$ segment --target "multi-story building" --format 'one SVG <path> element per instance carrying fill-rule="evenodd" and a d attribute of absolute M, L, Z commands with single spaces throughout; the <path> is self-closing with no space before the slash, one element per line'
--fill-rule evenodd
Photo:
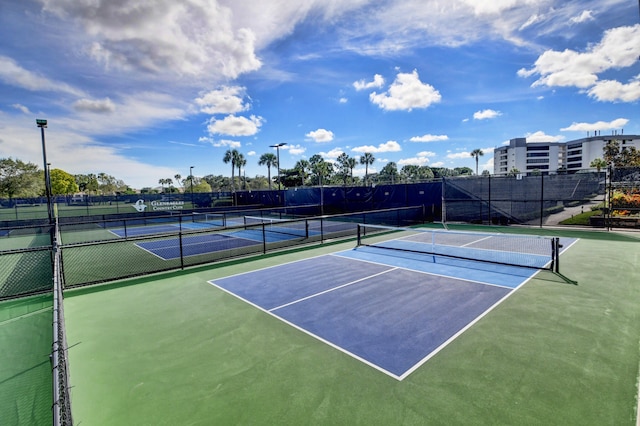
<path fill-rule="evenodd" d="M 494 149 L 494 175 L 506 175 L 514 169 L 523 174 L 541 173 L 543 174 L 556 173 L 560 170 L 572 173 L 582 169 L 589 169 L 592 161 L 603 156 L 603 148 L 610 140 L 617 140 L 622 148 L 633 146 L 640 151 L 640 135 L 629 135 L 617 134 L 604 136 L 597 135 L 566 142 L 527 142 L 525 138 L 515 138 L 510 140 L 509 145 Z"/>

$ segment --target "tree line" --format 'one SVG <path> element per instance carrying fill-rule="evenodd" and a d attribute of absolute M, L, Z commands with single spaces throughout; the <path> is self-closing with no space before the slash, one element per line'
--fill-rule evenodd
<path fill-rule="evenodd" d="M 289 187 L 331 185 L 371 185 L 416 182 L 455 176 L 469 176 L 474 174 L 470 167 L 447 168 L 412 165 L 399 166 L 394 162 L 388 162 L 379 172 L 369 173 L 376 159 L 372 153 L 365 153 L 358 158 L 343 153 L 333 162 L 327 161 L 319 154 L 297 161 L 292 168 L 279 168 L 277 155 L 270 153 L 262 154 L 258 160 L 258 165 L 266 167 L 267 176 L 246 177 L 243 171 L 247 164 L 246 157 L 235 148 L 225 151 L 223 162 L 231 165 L 231 177 L 211 174 L 202 177 L 188 176 L 184 178 L 180 175 L 159 179 L 160 189 L 148 187 L 140 189 L 140 193 L 153 193 L 198 192 L 203 193 L 248 190 L 273 189 L 273 186 Z M 35 164 L 17 159 L 5 158 L 0 160 L 0 198 L 31 198 L 45 195 L 44 171 Z M 61 169 L 51 169 L 50 174 L 52 195 L 67 195 L 81 192 L 92 195 L 132 194 L 137 192 L 119 179 L 105 173 L 73 175 Z M 600 170 L 610 165 L 617 167 L 640 166 L 640 152 L 634 147 L 621 147 L 619 141 L 613 140 L 606 144 L 603 150 L 603 158 L 594 160 L 589 166 Z M 478 158 L 485 153 L 478 149 L 470 153 L 476 163 L 476 174 L 478 174 Z M 358 164 L 366 167 L 364 176 L 354 176 L 353 171 Z M 516 169 L 509 174 L 520 173 Z M 482 175 L 489 173 L 485 170 Z"/>

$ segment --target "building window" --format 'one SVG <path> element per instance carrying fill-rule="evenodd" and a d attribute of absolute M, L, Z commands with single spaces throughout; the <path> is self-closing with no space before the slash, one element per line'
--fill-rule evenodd
<path fill-rule="evenodd" d="M 527 149 L 527 151 L 547 151 L 549 150 L 549 146 L 528 146 Z"/>
<path fill-rule="evenodd" d="M 528 151 L 527 156 L 527 158 L 532 157 L 547 157 L 550 155 L 546 152 L 540 153 L 535 152 L 529 153 Z"/>

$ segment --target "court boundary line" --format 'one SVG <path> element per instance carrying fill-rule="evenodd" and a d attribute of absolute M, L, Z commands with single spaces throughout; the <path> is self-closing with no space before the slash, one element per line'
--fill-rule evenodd
<path fill-rule="evenodd" d="M 229 295 L 252 306 L 274 318 L 319 341 L 361 362 L 366 365 L 375 369 L 399 381 L 403 380 L 399 376 L 349 351 L 342 347 L 337 345 L 286 319 L 240 296 L 216 284 L 213 280 L 209 280 L 208 283 Z M 239 276 L 243 274 L 235 274 Z M 229 277 L 221 277 L 225 279 Z"/>
<path fill-rule="evenodd" d="M 444 278 L 458 280 L 478 284 L 508 289 L 514 289 L 514 287 L 491 283 L 475 280 L 436 273 L 418 270 L 405 267 L 397 266 L 396 268 L 433 276 Z M 349 257 L 341 256 L 339 252 L 328 254 L 332 256 L 340 257 L 354 260 L 373 264 L 386 266 L 393 267 L 393 266 L 383 263 L 375 261 L 363 259 L 357 259 Z M 442 256 L 433 255 L 429 254 L 429 256 L 447 258 Z M 455 268 L 461 268 L 456 266 Z M 526 278 L 529 279 L 530 277 Z"/>
<path fill-rule="evenodd" d="M 400 381 L 407 377 L 423 365 L 442 350 L 487 315 L 519 290 L 523 286 L 533 279 L 541 271 L 538 271 L 518 285 L 517 287 L 513 288 L 499 300 L 485 310 L 478 316 L 432 351 L 426 356 L 409 369 L 401 376 Z"/>
<path fill-rule="evenodd" d="M 190 243 L 184 244 L 184 238 L 196 238 L 199 236 L 196 234 L 190 234 L 184 235 L 175 237 L 177 238 L 172 238 L 162 239 L 162 241 L 166 241 L 177 240 L 178 242 L 177 246 L 163 247 L 163 249 L 180 249 L 180 242 L 181 237 L 183 242 L 182 247 L 188 246 L 192 246 L 215 243 L 211 241 L 195 243 Z M 136 246 L 145 251 L 157 257 L 162 260 L 167 261 L 178 259 L 182 257 L 189 257 L 209 254 L 214 253 L 217 251 L 209 251 L 193 254 L 188 255 L 182 254 L 175 257 L 166 258 L 159 255 L 150 250 L 145 248 L 140 245 L 141 243 L 135 243 L 135 247 Z M 224 235 L 225 237 L 233 239 L 244 240 L 254 242 L 255 240 L 240 237 L 230 236 Z M 156 241 L 155 239 L 152 241 L 143 241 L 142 243 L 146 243 Z M 216 233 L 215 235 L 220 235 L 222 234 Z M 257 245 L 256 243 L 251 245 Z"/>
<path fill-rule="evenodd" d="M 382 275 L 402 268 L 397 267 L 393 267 L 386 265 L 390 267 L 387 270 L 371 275 L 343 284 L 337 286 L 296 300 L 287 303 L 273 308 L 269 309 L 269 313 L 301 302 L 325 294 L 356 284 L 362 281 Z"/>

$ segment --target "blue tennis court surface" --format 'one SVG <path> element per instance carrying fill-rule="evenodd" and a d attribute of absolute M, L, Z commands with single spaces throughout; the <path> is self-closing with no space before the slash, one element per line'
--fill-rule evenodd
<path fill-rule="evenodd" d="M 300 237 L 296 236 L 270 232 L 264 232 L 260 229 L 249 229 L 230 232 L 218 233 L 208 233 L 188 235 L 182 235 L 181 239 L 177 237 L 140 242 L 136 243 L 137 246 L 165 260 L 177 259 L 183 256 L 193 256 L 251 246 L 262 245 L 264 240 L 268 243 L 295 239 Z M 182 241 L 182 254 L 181 251 L 181 246 L 180 241 Z"/>
<path fill-rule="evenodd" d="M 398 255 L 389 250 L 372 247 L 360 247 L 355 249 L 214 280 L 210 283 L 336 348 L 401 381 L 534 275 L 536 270 L 414 253 Z"/>

